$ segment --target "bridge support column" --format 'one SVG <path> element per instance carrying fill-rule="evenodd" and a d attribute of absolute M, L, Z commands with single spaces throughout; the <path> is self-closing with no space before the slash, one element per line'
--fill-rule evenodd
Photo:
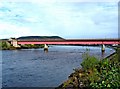
<path fill-rule="evenodd" d="M 104 52 L 105 52 L 105 46 L 106 45 L 102 44 L 101 51 Z"/>
<path fill-rule="evenodd" d="M 45 43 L 44 45 L 44 51 L 47 52 L 48 52 L 48 47 Z"/>

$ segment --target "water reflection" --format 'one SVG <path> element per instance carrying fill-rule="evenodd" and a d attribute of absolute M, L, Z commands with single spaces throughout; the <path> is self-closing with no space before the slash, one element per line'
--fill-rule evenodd
<path fill-rule="evenodd" d="M 44 52 L 47 53 L 48 53 L 48 49 L 44 49 Z"/>
<path fill-rule="evenodd" d="M 101 51 L 102 60 L 105 56 L 105 51 Z"/>

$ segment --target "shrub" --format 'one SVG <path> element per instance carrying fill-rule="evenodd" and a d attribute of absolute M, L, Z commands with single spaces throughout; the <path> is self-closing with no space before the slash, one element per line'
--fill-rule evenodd
<path fill-rule="evenodd" d="M 95 81 L 97 82 L 93 82 L 89 85 L 93 88 L 93 87 L 96 88 L 108 88 L 109 87 L 111 89 L 115 88 L 119 88 L 120 86 L 120 74 L 119 76 L 120 70 L 120 62 L 119 64 L 118 60 L 113 60 L 117 62 L 113 62 L 107 59 L 104 59 L 100 62 L 99 63 L 97 67 L 98 72 L 99 70 L 99 80 Z M 96 74 L 95 76 L 97 76 Z"/>
<path fill-rule="evenodd" d="M 87 53 L 86 53 L 84 54 L 83 55 L 83 62 L 81 64 L 82 68 L 86 69 L 85 70 L 93 68 L 92 69 L 96 66 L 94 65 L 97 65 L 98 61 L 99 62 L 97 58 L 93 56 L 91 56 Z"/>

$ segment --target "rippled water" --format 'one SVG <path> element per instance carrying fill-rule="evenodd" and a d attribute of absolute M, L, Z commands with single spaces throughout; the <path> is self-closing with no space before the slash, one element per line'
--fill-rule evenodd
<path fill-rule="evenodd" d="M 99 47 L 78 46 L 51 46 L 53 47 L 49 47 L 49 49 L 48 53 L 46 53 L 42 50 L 44 49 L 31 49 L 13 50 L 6 50 L 2 51 L 2 81 L 3 87 L 55 87 L 59 85 L 68 78 L 68 76 L 72 73 L 74 68 L 76 68 L 80 67 L 80 63 L 82 62 L 82 55 L 85 51 L 86 53 L 86 49 L 90 49 L 89 53 L 91 54 L 89 55 L 96 55 L 96 57 L 100 58 L 102 57 L 101 52 L 101 48 Z M 114 52 L 114 50 L 109 48 L 106 48 L 106 50 L 104 56 L 104 57 Z"/>

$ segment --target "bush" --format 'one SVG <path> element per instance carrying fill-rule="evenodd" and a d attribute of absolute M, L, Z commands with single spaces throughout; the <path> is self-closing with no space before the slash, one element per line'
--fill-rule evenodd
<path fill-rule="evenodd" d="M 112 89 L 119 89 L 120 85 L 120 63 L 118 57 L 119 59 L 118 53 L 120 52 L 120 48 L 115 54 L 108 58 L 102 59 L 104 60 L 99 60 L 93 56 L 91 56 L 87 53 L 83 54 L 83 62 L 81 64 L 82 68 L 81 69 L 77 69 L 73 70 L 76 71 L 69 76 L 69 81 L 65 82 L 62 86 L 59 87 L 63 87 L 65 89 L 67 89 L 67 87 L 73 87 L 70 89 L 74 89 L 74 85 L 77 89 L 84 87 L 86 87 L 92 89 L 107 88 Z M 61 88 L 59 88 L 61 89 L 63 89 Z"/>
<path fill-rule="evenodd" d="M 98 66 L 97 69 L 98 70 L 100 75 L 99 76 L 99 80 L 98 80 L 95 82 L 90 84 L 91 87 L 94 88 L 92 87 L 97 88 L 107 88 L 108 87 L 112 89 L 113 88 L 119 88 L 120 86 L 120 74 L 119 76 L 120 70 L 120 63 L 118 62 L 114 62 L 114 63 L 107 59 L 105 59 L 101 61 Z"/>
<path fill-rule="evenodd" d="M 9 45 L 11 44 L 6 41 L 1 42 L 3 41 L 0 42 L 1 49 L 9 49 L 11 45 Z"/>
<path fill-rule="evenodd" d="M 99 62 L 97 58 L 93 56 L 91 56 L 87 53 L 86 53 L 84 54 L 83 55 L 83 62 L 81 64 L 82 68 L 86 69 L 85 70 L 93 68 L 92 69 L 96 66 L 94 65 L 97 65 L 98 61 Z"/>
<path fill-rule="evenodd" d="M 108 88 L 112 89 L 115 88 L 119 88 L 120 86 L 120 63 L 118 59 L 117 60 L 118 56 L 119 55 L 115 54 L 113 55 L 111 60 L 110 60 L 107 58 L 104 59 L 99 61 L 98 59 L 93 56 L 91 56 L 87 53 L 83 55 L 83 62 L 81 64 L 82 68 L 85 70 L 86 76 L 85 76 L 87 80 L 88 82 L 89 80 L 89 83 L 88 87 L 95 88 Z M 91 70 L 93 71 L 91 73 L 87 73 Z M 86 84 L 85 82 L 84 84 Z"/>

